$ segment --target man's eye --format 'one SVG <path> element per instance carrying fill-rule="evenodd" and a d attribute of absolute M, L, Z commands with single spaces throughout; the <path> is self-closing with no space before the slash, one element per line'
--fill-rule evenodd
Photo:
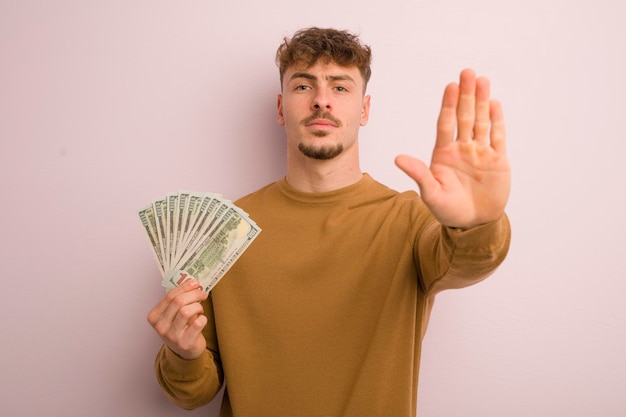
<path fill-rule="evenodd" d="M 341 86 L 339 86 L 335 87 L 336 90 L 341 92 L 345 92 L 348 91 L 345 87 Z"/>
<path fill-rule="evenodd" d="M 295 89 L 295 90 L 302 91 L 309 89 L 309 86 L 305 85 L 298 85 Z"/>

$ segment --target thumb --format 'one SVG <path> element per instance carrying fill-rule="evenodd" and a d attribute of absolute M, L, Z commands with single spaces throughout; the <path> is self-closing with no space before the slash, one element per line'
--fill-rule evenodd
<path fill-rule="evenodd" d="M 433 192 L 439 185 L 426 164 L 419 159 L 406 155 L 398 155 L 395 160 L 396 165 L 417 183 L 422 197 L 429 192 Z"/>

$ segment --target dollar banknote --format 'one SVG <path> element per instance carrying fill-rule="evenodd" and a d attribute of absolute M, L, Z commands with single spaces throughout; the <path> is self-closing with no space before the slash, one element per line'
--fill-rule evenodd
<path fill-rule="evenodd" d="M 150 205 L 139 210 L 138 215 L 156 262 L 163 277 L 162 285 L 169 291 L 190 278 L 197 279 L 207 293 L 213 288 L 262 231 L 246 212 L 218 194 L 187 191 L 179 191 L 154 200 Z"/>

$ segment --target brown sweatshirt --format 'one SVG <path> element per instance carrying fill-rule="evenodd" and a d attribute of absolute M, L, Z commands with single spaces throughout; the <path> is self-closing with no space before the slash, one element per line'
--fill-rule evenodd
<path fill-rule="evenodd" d="M 213 290 L 204 307 L 209 320 L 204 332 L 208 348 L 203 356 L 195 360 L 183 360 L 166 347 L 161 350 L 156 361 L 157 379 L 172 401 L 184 408 L 195 408 L 208 402 L 216 395 L 225 379 L 226 387 L 220 417 L 415 417 L 421 345 L 436 292 L 467 286 L 484 279 L 502 262 L 509 248 L 510 228 L 506 215 L 494 222 L 464 231 L 442 227 L 433 217 L 415 192 L 398 193 L 377 182 L 365 173 L 362 180 L 346 188 L 324 193 L 302 193 L 290 187 L 284 179 L 236 201 L 264 231 Z"/>

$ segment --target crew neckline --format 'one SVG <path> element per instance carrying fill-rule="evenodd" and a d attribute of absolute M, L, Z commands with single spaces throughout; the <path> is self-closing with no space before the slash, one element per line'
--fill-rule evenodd
<path fill-rule="evenodd" d="M 283 195 L 289 199 L 302 203 L 311 204 L 321 204 L 332 203 L 343 199 L 349 196 L 354 196 L 363 192 L 374 182 L 373 178 L 367 173 L 363 173 L 363 177 L 353 184 L 334 190 L 323 192 L 305 192 L 297 190 L 287 182 L 286 177 L 284 177 L 280 180 L 277 183 L 278 188 Z"/>

